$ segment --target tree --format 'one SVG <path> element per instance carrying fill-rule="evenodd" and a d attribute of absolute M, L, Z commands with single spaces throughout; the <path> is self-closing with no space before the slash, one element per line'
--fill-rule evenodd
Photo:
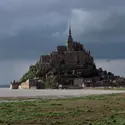
<path fill-rule="evenodd" d="M 29 79 L 31 79 L 35 77 L 36 77 L 36 76 L 38 69 L 38 61 L 35 65 L 31 65 L 29 68 L 28 72 L 24 74 L 20 80 L 20 82 L 24 82 Z"/>

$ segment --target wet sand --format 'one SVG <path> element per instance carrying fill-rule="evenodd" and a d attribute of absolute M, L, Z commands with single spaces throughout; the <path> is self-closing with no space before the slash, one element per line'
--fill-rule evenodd
<path fill-rule="evenodd" d="M 11 98 L 9 97 L 18 98 L 22 97 L 25 98 L 58 98 L 73 97 L 78 97 L 90 95 L 108 94 L 117 93 L 125 93 L 125 89 L 124 91 L 122 90 L 90 90 L 92 89 L 88 90 L 83 89 L 75 90 L 48 90 L 50 89 L 46 90 L 25 90 L 21 89 L 17 90 L 12 90 L 8 88 L 0 88 L 0 98 Z"/>

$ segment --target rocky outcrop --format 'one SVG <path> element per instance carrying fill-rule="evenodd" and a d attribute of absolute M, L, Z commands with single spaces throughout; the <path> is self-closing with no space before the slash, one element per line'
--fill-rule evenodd
<path fill-rule="evenodd" d="M 93 57 L 91 55 L 90 50 L 88 51 L 85 49 L 83 45 L 79 42 L 73 41 L 73 38 L 71 33 L 71 29 L 70 27 L 69 32 L 68 39 L 66 43 L 66 46 L 62 45 L 56 47 L 56 51 L 52 51 L 50 54 L 46 55 L 42 55 L 40 56 L 40 60 L 34 65 L 30 66 L 29 70 L 21 79 L 22 82 L 27 80 L 28 79 L 32 79 L 35 77 L 36 77 L 43 80 L 44 81 L 46 86 L 49 87 L 53 88 L 57 88 L 57 86 L 61 84 L 65 85 L 72 84 L 72 81 L 77 78 L 82 78 L 84 82 L 87 81 L 91 81 L 91 82 L 93 86 L 98 85 L 97 81 L 102 81 L 106 83 L 107 85 L 106 81 L 111 81 L 116 80 L 116 78 L 113 73 L 105 71 L 104 72 L 101 68 L 97 69 L 96 68 Z"/>

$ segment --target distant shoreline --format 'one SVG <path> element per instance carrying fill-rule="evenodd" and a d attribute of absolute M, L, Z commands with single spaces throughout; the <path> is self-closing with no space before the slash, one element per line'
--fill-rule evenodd
<path fill-rule="evenodd" d="M 0 85 L 0 88 L 9 88 L 9 85 Z"/>

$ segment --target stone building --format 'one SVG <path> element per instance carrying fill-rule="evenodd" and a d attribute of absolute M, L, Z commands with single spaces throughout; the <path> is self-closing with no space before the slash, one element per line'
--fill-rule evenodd
<path fill-rule="evenodd" d="M 20 84 L 20 82 L 16 82 L 14 79 L 10 84 L 10 89 L 18 89 Z"/>
<path fill-rule="evenodd" d="M 41 55 L 40 60 L 40 65 L 41 69 L 45 70 L 49 70 L 48 69 L 53 67 L 55 68 L 57 67 L 62 63 L 66 65 L 81 67 L 85 67 L 85 65 L 94 65 L 93 57 L 90 55 L 90 51 L 86 51 L 83 46 L 80 42 L 73 41 L 72 35 L 71 32 L 71 27 L 69 27 L 69 32 L 68 39 L 66 43 L 66 46 L 62 45 L 61 47 L 61 45 L 56 47 L 56 51 L 54 51 L 47 55 Z"/>
<path fill-rule="evenodd" d="M 18 88 L 23 89 L 44 89 L 44 85 L 43 82 L 38 79 L 29 79 L 25 82 L 21 83 L 20 87 Z"/>

